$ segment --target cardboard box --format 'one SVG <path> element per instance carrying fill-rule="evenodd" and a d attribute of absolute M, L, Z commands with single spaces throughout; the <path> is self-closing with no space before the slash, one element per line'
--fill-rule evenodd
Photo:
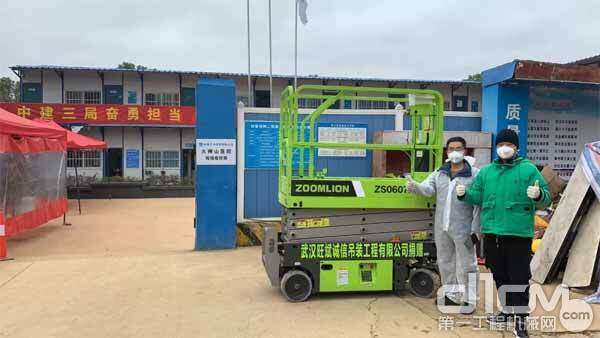
<path fill-rule="evenodd" d="M 541 174 L 545 179 L 549 187 L 553 200 L 558 197 L 559 193 L 560 193 L 566 188 L 567 182 L 558 175 L 551 167 L 547 165 L 542 169 Z"/>

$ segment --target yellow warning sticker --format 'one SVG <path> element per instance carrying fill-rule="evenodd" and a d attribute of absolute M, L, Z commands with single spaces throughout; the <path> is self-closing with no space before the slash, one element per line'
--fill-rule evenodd
<path fill-rule="evenodd" d="M 330 221 L 329 218 L 311 218 L 309 219 L 303 219 L 296 221 L 296 227 L 299 228 L 306 228 L 321 227 L 325 227 L 330 225 Z"/>

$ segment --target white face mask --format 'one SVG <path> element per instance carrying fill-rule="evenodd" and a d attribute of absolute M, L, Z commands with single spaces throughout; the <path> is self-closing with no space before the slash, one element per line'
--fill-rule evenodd
<path fill-rule="evenodd" d="M 448 154 L 448 158 L 452 163 L 456 164 L 462 162 L 464 158 L 464 153 L 460 151 L 453 151 Z"/>
<path fill-rule="evenodd" d="M 502 159 L 509 159 L 513 157 L 515 153 L 515 150 L 511 147 L 505 145 L 497 148 L 497 152 L 498 156 Z"/>

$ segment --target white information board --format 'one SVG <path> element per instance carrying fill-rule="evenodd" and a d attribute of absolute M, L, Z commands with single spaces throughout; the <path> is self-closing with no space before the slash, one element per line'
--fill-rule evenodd
<path fill-rule="evenodd" d="M 351 143 L 366 144 L 367 138 L 367 128 L 366 124 L 338 123 L 330 123 L 326 124 L 318 125 L 318 142 L 335 143 Z M 318 148 L 318 156 L 323 157 L 366 157 L 366 149 L 334 149 Z"/>
<path fill-rule="evenodd" d="M 528 158 L 537 164 L 544 165 L 551 165 L 554 170 L 563 173 L 562 176 L 570 176 L 570 172 L 574 170 L 576 164 L 578 159 L 578 154 L 583 147 L 583 142 L 580 141 L 579 131 L 581 128 L 579 119 L 573 113 L 569 116 L 558 117 L 553 113 L 546 113 L 543 118 L 529 118 L 528 149 Z"/>
<path fill-rule="evenodd" d="M 573 171 L 585 144 L 597 140 L 600 128 L 600 115 L 598 107 L 598 94 L 596 90 L 564 88 L 558 88 L 540 85 L 530 88 L 530 97 L 528 123 L 528 133 L 527 156 L 537 165 L 550 165 L 562 178 L 569 178 Z"/>
<path fill-rule="evenodd" d="M 236 165 L 236 139 L 196 139 L 196 165 Z"/>

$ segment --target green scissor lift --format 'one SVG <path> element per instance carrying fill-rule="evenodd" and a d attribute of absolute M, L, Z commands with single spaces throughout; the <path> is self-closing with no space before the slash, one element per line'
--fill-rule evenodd
<path fill-rule="evenodd" d="M 329 177 L 326 168 L 316 169 L 316 152 L 318 148 L 335 149 L 360 149 L 404 152 L 410 161 L 410 175 L 419 182 L 442 163 L 443 139 L 443 97 L 439 92 L 432 90 L 312 85 L 303 85 L 295 89 L 289 85 L 282 93 L 280 103 L 278 199 L 283 208 L 282 231 L 266 226 L 264 235 L 262 260 L 272 285 L 279 287 L 289 301 L 302 301 L 317 292 L 367 291 L 400 291 L 407 288 L 418 296 L 431 297 L 440 283 L 435 264 L 435 247 L 433 241 L 433 199 L 413 195 L 407 191 L 405 177 Z M 406 107 L 405 113 L 411 120 L 410 138 L 405 144 L 324 143 L 316 140 L 316 123 L 321 115 L 335 104 L 349 101 L 381 102 Z M 300 99 L 317 100 L 322 103 L 309 114 L 301 114 L 297 106 Z"/>

